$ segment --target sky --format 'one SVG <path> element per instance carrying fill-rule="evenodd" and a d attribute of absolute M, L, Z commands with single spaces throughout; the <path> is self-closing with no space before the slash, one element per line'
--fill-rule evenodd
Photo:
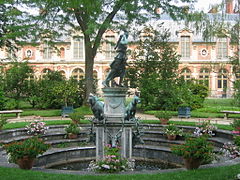
<path fill-rule="evenodd" d="M 210 9 L 210 5 L 218 4 L 222 2 L 222 0 L 197 0 L 199 1 L 195 4 L 195 8 L 200 10 L 204 10 L 206 12 Z"/>

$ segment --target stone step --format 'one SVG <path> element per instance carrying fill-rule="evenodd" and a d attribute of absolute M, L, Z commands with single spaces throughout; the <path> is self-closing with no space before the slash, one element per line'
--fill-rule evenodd
<path fill-rule="evenodd" d="M 89 138 L 78 138 L 76 139 L 63 139 L 57 140 L 47 141 L 48 144 L 51 144 L 51 147 L 56 148 L 72 147 L 76 146 L 77 147 L 87 145 L 89 146 L 90 145 L 94 146 L 93 145 L 95 144 L 91 143 L 87 143 L 87 142 Z"/>
<path fill-rule="evenodd" d="M 213 142 L 214 146 L 221 148 L 223 147 L 224 143 L 232 142 L 231 143 L 234 141 L 221 137 L 212 137 L 208 139 L 212 142 Z"/>
<path fill-rule="evenodd" d="M 179 144 L 183 144 L 185 142 L 182 140 L 169 140 L 166 138 L 145 138 L 144 136 L 143 140 L 145 145 L 148 145 L 161 146 L 169 147 L 173 145 Z"/>

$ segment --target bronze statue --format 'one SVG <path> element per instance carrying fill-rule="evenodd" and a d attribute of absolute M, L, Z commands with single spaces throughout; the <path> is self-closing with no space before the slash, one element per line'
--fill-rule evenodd
<path fill-rule="evenodd" d="M 103 121 L 104 117 L 104 103 L 101 101 L 95 96 L 91 94 L 90 93 L 88 100 L 89 105 L 90 103 L 91 109 L 92 110 L 95 120 L 99 121 Z"/>
<path fill-rule="evenodd" d="M 125 118 L 123 118 L 127 121 L 134 121 L 137 107 L 137 104 L 140 103 L 140 98 L 138 96 L 134 96 L 133 100 L 130 102 L 126 108 L 125 114 Z"/>
<path fill-rule="evenodd" d="M 116 49 L 118 54 L 117 55 L 114 59 L 114 60 L 110 65 L 111 69 L 107 77 L 103 82 L 104 87 L 110 87 L 110 81 L 113 81 L 112 86 L 114 85 L 119 86 L 123 86 L 122 84 L 125 73 L 127 57 L 126 53 L 128 41 L 128 32 L 124 30 L 124 34 L 120 36 L 120 37 L 115 48 Z M 116 83 L 113 79 L 117 77 L 120 77 L 119 83 Z"/>

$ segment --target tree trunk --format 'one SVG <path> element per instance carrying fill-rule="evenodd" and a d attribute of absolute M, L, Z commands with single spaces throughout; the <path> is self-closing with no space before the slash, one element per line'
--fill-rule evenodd
<path fill-rule="evenodd" d="M 88 42 L 85 42 L 85 84 L 86 82 L 85 89 L 85 95 L 84 102 L 83 102 L 86 106 L 87 102 L 87 98 L 88 98 L 90 93 L 93 93 L 93 70 L 94 60 L 95 54 L 93 52 L 92 47 L 88 45 Z"/>

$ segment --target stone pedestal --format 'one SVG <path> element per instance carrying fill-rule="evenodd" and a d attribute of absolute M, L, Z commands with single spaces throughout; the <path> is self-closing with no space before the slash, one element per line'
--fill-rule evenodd
<path fill-rule="evenodd" d="M 117 145 L 122 147 L 121 148 L 121 157 L 124 158 L 132 158 L 132 131 L 133 123 L 131 122 L 124 122 L 125 108 L 125 98 L 127 90 L 126 88 L 103 88 L 104 96 L 104 113 L 105 121 L 101 122 L 95 124 L 96 130 L 96 156 L 97 160 L 105 158 L 104 157 L 104 147 L 108 144 L 114 145 L 116 140 L 117 141 Z"/>
<path fill-rule="evenodd" d="M 104 114 L 106 122 L 122 122 L 124 121 L 125 107 L 125 100 L 127 89 L 128 88 L 103 88 L 102 90 L 104 94 Z"/>

